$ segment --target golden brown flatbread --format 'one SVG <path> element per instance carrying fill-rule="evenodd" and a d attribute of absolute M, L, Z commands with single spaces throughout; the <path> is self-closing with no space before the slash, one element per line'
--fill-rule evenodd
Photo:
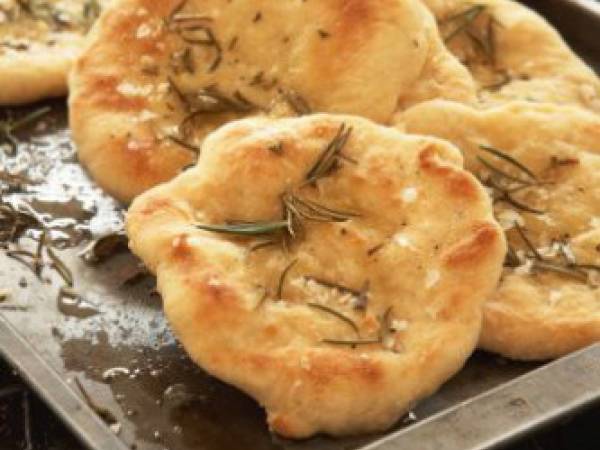
<path fill-rule="evenodd" d="M 229 121 L 251 115 L 266 114 L 282 116 L 318 111 L 355 114 L 388 124 L 397 108 L 442 95 L 459 100 L 474 99 L 474 84 L 467 71 L 443 47 L 431 14 L 418 0 L 350 0 L 296 1 L 238 0 L 234 2 L 211 0 L 118 0 L 103 16 L 91 36 L 89 45 L 72 72 L 70 104 L 71 125 L 81 160 L 101 186 L 121 200 L 128 201 L 150 187 L 172 178 L 185 166 L 193 162 L 206 134 Z"/>
<path fill-rule="evenodd" d="M 577 105 L 600 113 L 600 80 L 570 49 L 555 29 L 536 13 L 515 1 L 507 0 L 422 0 L 432 11 L 438 20 L 440 31 L 450 51 L 467 66 L 478 84 L 480 101 L 486 104 L 500 104 L 509 100 L 520 100 Z"/>
<path fill-rule="evenodd" d="M 389 427 L 419 399 L 432 393 L 461 367 L 476 344 L 479 335 L 482 303 L 496 286 L 506 248 L 501 229 L 493 219 L 491 203 L 483 187 L 463 168 L 460 152 L 450 144 L 431 138 L 409 136 L 355 117 L 318 114 L 295 119 L 247 119 L 224 126 L 206 139 L 199 163 L 176 178 L 141 195 L 133 202 L 126 219 L 131 248 L 155 272 L 169 322 L 190 356 L 208 372 L 248 393 L 266 408 L 271 429 L 287 437 L 302 438 L 321 432 L 340 435 L 377 431 Z"/>
<path fill-rule="evenodd" d="M 467 167 L 488 185 L 495 199 L 495 215 L 507 231 L 510 250 L 500 287 L 484 308 L 484 323 L 480 345 L 484 348 L 517 359 L 546 359 L 560 356 L 600 340 L 600 116 L 575 107 L 515 102 L 481 112 L 453 102 L 434 101 L 421 104 L 406 112 L 400 119 L 400 127 L 408 132 L 435 136 L 449 140 L 464 152 Z"/>
<path fill-rule="evenodd" d="M 67 75 L 72 63 L 83 45 L 84 35 L 100 13 L 101 5 L 106 4 L 107 0 L 0 0 L 0 104 L 20 104 L 36 101 L 44 98 L 65 95 L 67 91 Z"/>

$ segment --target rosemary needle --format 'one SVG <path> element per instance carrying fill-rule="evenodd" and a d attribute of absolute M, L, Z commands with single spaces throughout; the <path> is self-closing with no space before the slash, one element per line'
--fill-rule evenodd
<path fill-rule="evenodd" d="M 442 23 L 449 23 L 458 21 L 462 21 L 454 30 L 444 37 L 444 42 L 448 43 L 455 37 L 468 28 L 481 14 L 485 10 L 486 6 L 484 5 L 475 5 L 442 21 Z"/>
<path fill-rule="evenodd" d="M 305 177 L 308 184 L 313 184 L 318 180 L 332 173 L 337 167 L 339 160 L 342 156 L 341 153 L 350 137 L 352 131 L 351 127 L 347 128 L 345 123 L 342 123 L 339 128 L 334 138 L 328 144 L 318 158 Z"/>
<path fill-rule="evenodd" d="M 530 169 L 520 162 L 508 154 L 503 152 L 496 148 L 488 145 L 481 144 L 479 147 L 480 149 L 493 155 L 499 158 L 504 160 L 520 170 L 529 176 L 532 180 L 537 181 L 537 177 Z"/>
<path fill-rule="evenodd" d="M 369 339 L 359 340 L 361 339 L 354 340 L 332 339 L 324 339 L 320 342 L 333 345 L 340 345 L 349 346 L 353 347 L 363 345 L 379 344 L 382 342 L 380 337 L 376 339 Z"/>
<path fill-rule="evenodd" d="M 271 234 L 286 230 L 288 227 L 288 221 L 283 220 L 279 221 L 262 221 L 238 223 L 219 225 L 195 224 L 195 227 L 202 230 L 216 232 L 225 234 L 229 234 L 245 236 L 254 236 Z"/>
<path fill-rule="evenodd" d="M 334 309 L 328 307 L 328 306 L 317 303 L 312 303 L 307 303 L 307 306 L 321 311 L 338 318 L 350 326 L 355 332 L 358 337 L 359 333 L 359 329 L 356 323 L 351 319 L 343 314 L 339 312 Z"/>
<path fill-rule="evenodd" d="M 277 299 L 282 299 L 283 297 L 283 293 L 285 282 L 285 280 L 289 272 L 292 268 L 297 262 L 298 260 L 296 259 L 289 263 L 286 267 L 282 272 L 279 278 L 277 292 Z"/>

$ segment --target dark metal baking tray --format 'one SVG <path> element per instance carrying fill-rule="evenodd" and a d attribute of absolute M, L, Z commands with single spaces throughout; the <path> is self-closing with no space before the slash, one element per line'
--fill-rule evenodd
<path fill-rule="evenodd" d="M 27 175 L 40 182 L 11 195 L 23 207 L 31 206 L 45 223 L 55 230 L 52 237 L 67 248 L 57 253 L 73 271 L 76 288 L 86 303 L 77 306 L 56 302 L 60 278 L 47 267 L 40 278 L 4 252 L 0 252 L 0 286 L 9 296 L 0 305 L 0 355 L 9 360 L 89 449 L 117 450 L 122 448 L 188 450 L 338 450 L 365 449 L 471 450 L 493 448 L 600 400 L 600 344 L 547 365 L 511 362 L 480 351 L 472 356 L 462 371 L 385 435 L 363 436 L 339 440 L 321 437 L 299 442 L 286 441 L 268 433 L 262 410 L 248 397 L 202 372 L 188 358 L 171 334 L 161 312 L 161 300 L 154 292 L 154 279 L 139 273 L 139 262 L 125 252 L 93 267 L 83 262 L 77 254 L 89 236 L 117 228 L 122 220 L 122 207 L 103 195 L 89 180 L 76 162 L 66 125 L 64 101 L 49 102 L 52 112 L 38 126 L 24 132 L 16 157 L 0 156 L 0 172 L 29 167 Z M 600 15 L 582 1 L 542 0 L 524 2 L 546 14 L 560 29 L 574 47 L 593 66 L 600 69 Z M 108 410 L 117 422 L 110 428 L 93 410 Z M 41 106 L 37 105 L 14 111 L 19 116 Z M 23 238 L 23 246 L 35 246 L 34 241 Z"/>

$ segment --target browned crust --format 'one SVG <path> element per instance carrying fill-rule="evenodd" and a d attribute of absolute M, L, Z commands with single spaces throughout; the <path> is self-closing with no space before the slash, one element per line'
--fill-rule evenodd
<path fill-rule="evenodd" d="M 485 310 L 483 327 L 489 330 L 493 329 L 494 333 L 488 332 L 481 335 L 479 346 L 483 349 L 501 354 L 511 359 L 536 361 L 553 359 L 560 355 L 564 355 L 588 346 L 600 340 L 600 332 L 597 321 L 583 317 L 579 320 L 573 319 L 565 319 L 558 321 L 549 321 L 543 322 L 537 317 L 530 317 L 525 314 L 519 315 L 512 311 L 503 309 L 501 305 L 493 305 Z"/>
<path fill-rule="evenodd" d="M 486 255 L 497 243 L 499 239 L 498 231 L 496 227 L 489 223 L 482 223 L 473 227 L 473 231 L 471 235 L 467 236 L 462 240 L 444 252 L 442 258 L 447 265 L 452 266 L 470 265 L 475 264 L 486 257 Z"/>
<path fill-rule="evenodd" d="M 430 175 L 444 179 L 444 184 L 449 195 L 459 198 L 473 199 L 480 195 L 480 191 L 477 185 L 477 181 L 471 175 L 440 159 L 435 146 L 429 145 L 419 154 L 420 166 L 424 172 Z"/>

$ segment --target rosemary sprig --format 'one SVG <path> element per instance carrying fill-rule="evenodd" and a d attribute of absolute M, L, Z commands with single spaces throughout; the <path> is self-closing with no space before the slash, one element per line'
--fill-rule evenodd
<path fill-rule="evenodd" d="M 210 85 L 195 92 L 189 93 L 184 92 L 171 77 L 168 77 L 168 82 L 172 90 L 184 105 L 186 109 L 191 115 L 187 117 L 183 121 L 188 121 L 196 116 L 204 114 L 212 114 L 233 112 L 236 113 L 246 113 L 258 109 L 258 106 L 251 102 L 240 92 L 236 90 L 232 96 L 225 95 L 216 85 Z"/>
<path fill-rule="evenodd" d="M 167 135 L 166 138 L 185 149 L 190 151 L 196 155 L 200 155 L 201 151 L 200 147 L 189 142 L 185 140 L 185 139 L 175 135 Z"/>
<path fill-rule="evenodd" d="M 495 165 L 489 160 L 477 154 L 478 161 L 491 172 L 491 176 L 486 179 L 481 180 L 485 185 L 494 190 L 494 202 L 502 201 L 507 203 L 519 210 L 535 214 L 544 214 L 545 211 L 530 206 L 514 198 L 513 194 L 526 189 L 543 185 L 549 183 L 540 182 L 532 170 L 510 155 L 494 147 L 486 145 L 480 145 L 479 148 L 500 161 L 507 163 L 519 173 L 519 175 L 513 175 Z M 513 186 L 516 182 L 517 186 Z"/>
<path fill-rule="evenodd" d="M 174 32 L 179 35 L 182 40 L 188 44 L 202 46 L 212 48 L 216 54 L 208 68 L 209 73 L 216 71 L 222 62 L 223 58 L 223 50 L 220 42 L 215 35 L 213 29 L 208 25 L 213 19 L 209 17 L 198 14 L 190 13 L 183 13 L 188 1 L 184 0 L 177 5 L 167 18 L 165 22 L 168 30 Z M 191 73 L 195 72 L 192 69 Z"/>
<path fill-rule="evenodd" d="M 355 347 L 357 346 L 377 344 L 381 344 L 381 338 L 374 338 L 372 339 L 350 339 L 346 340 L 342 339 L 323 339 L 321 342 L 326 344 L 335 345 Z"/>
<path fill-rule="evenodd" d="M 541 261 L 543 260 L 543 258 L 533 243 L 530 241 L 522 227 L 515 220 L 514 227 L 526 246 L 531 252 L 536 260 Z"/>
<path fill-rule="evenodd" d="M 290 223 L 286 220 L 279 220 L 277 221 L 266 221 L 244 222 L 239 222 L 220 225 L 199 224 L 195 224 L 195 227 L 202 230 L 226 234 L 229 234 L 243 236 L 258 236 L 274 234 L 287 231 Z"/>
<path fill-rule="evenodd" d="M 588 276 L 586 272 L 578 269 L 576 266 L 564 265 L 557 263 L 549 261 L 541 260 L 534 260 L 532 267 L 537 270 L 556 273 L 568 276 L 576 279 L 583 282 L 588 282 Z"/>
<path fill-rule="evenodd" d="M 521 265 L 521 262 L 517 254 L 512 246 L 508 245 L 507 252 L 504 263 L 505 268 L 506 267 L 515 268 Z"/>
<path fill-rule="evenodd" d="M 293 267 L 298 261 L 299 260 L 294 260 L 288 264 L 282 272 L 279 278 L 276 295 L 277 300 L 278 299 L 282 299 L 283 297 L 283 292 L 286 278 L 288 274 Z"/>
<path fill-rule="evenodd" d="M 295 113 L 299 116 L 310 114 L 312 113 L 312 109 L 306 100 L 296 91 L 292 89 L 280 89 L 280 93 L 282 97 L 292 110 Z"/>
<path fill-rule="evenodd" d="M 197 228 L 207 231 L 243 236 L 254 236 L 278 234 L 284 238 L 294 238 L 296 234 L 296 229 L 301 226 L 303 221 L 328 222 L 344 222 L 359 216 L 356 212 L 337 210 L 308 199 L 302 198 L 292 190 L 282 193 L 282 218 L 273 220 L 244 222 L 236 221 L 230 221 L 224 224 L 211 225 L 207 224 L 196 224 Z M 345 157 L 341 153 L 353 129 L 347 128 L 343 122 L 336 135 L 319 156 L 317 160 L 306 176 L 304 182 L 297 187 L 298 190 L 330 174 L 338 164 L 338 159 Z"/>
<path fill-rule="evenodd" d="M 187 35 L 181 33 L 181 38 L 188 44 L 204 46 L 213 48 L 215 52 L 214 59 L 208 68 L 208 72 L 211 73 L 215 71 L 221 64 L 223 57 L 223 52 L 222 47 L 211 28 L 204 25 L 196 25 L 195 28 L 188 28 L 184 31 L 191 31 L 196 32 L 200 30 L 205 33 L 205 36 L 200 38 Z"/>
<path fill-rule="evenodd" d="M 444 28 L 451 28 L 450 32 L 445 34 L 444 39 L 445 43 L 448 43 L 460 35 L 466 36 L 478 53 L 482 54 L 487 62 L 494 66 L 496 65 L 496 26 L 502 25 L 493 17 L 488 9 L 487 5 L 476 4 L 446 19 L 440 21 L 440 25 Z M 485 11 L 486 13 L 487 24 L 483 27 L 475 27 L 475 22 L 482 16 Z"/>
<path fill-rule="evenodd" d="M 118 253 L 119 252 L 127 249 L 128 240 L 124 231 L 119 231 L 107 234 L 96 239 L 89 243 L 79 254 L 82 259 L 88 263 L 98 263 Z"/>
<path fill-rule="evenodd" d="M 563 241 L 559 243 L 559 249 L 561 256 L 561 261 L 549 260 L 543 257 L 529 238 L 521 226 L 515 222 L 515 228 L 521 239 L 531 254 L 526 256 L 527 260 L 531 261 L 532 269 L 539 271 L 552 272 L 570 277 L 582 282 L 590 282 L 589 271 L 596 271 L 600 272 L 600 266 L 592 264 L 579 264 L 571 251 L 567 250 L 568 243 Z M 511 259 L 509 264 L 504 264 L 510 267 L 517 267 L 522 263 L 513 248 L 509 247 L 509 253 Z"/>
<path fill-rule="evenodd" d="M 509 204 L 515 208 L 522 211 L 527 212 L 534 214 L 544 214 L 546 211 L 534 208 L 524 203 L 520 202 L 513 197 L 510 190 L 504 188 L 491 180 L 486 180 L 484 183 L 485 185 L 494 189 L 496 195 L 493 202 L 503 201 Z M 530 185 L 525 187 L 531 187 Z"/>
<path fill-rule="evenodd" d="M 390 322 L 392 311 L 392 307 L 388 307 L 384 313 L 379 319 L 380 326 L 377 338 L 361 339 L 359 333 L 359 339 L 351 339 L 347 340 L 343 339 L 324 339 L 320 342 L 335 345 L 345 345 L 354 348 L 360 345 L 383 344 L 385 347 L 389 335 L 392 331 L 390 324 Z M 387 349 L 394 351 L 393 347 Z"/>
<path fill-rule="evenodd" d="M 29 229 L 43 229 L 43 225 L 37 217 L 32 212 L 19 210 L 11 204 L 0 200 L 0 242 L 14 242 L 21 237 L 24 232 Z"/>
<path fill-rule="evenodd" d="M 503 152 L 496 148 L 488 145 L 481 144 L 479 147 L 480 149 L 489 153 L 509 163 L 524 173 L 534 181 L 538 181 L 536 175 L 526 166 L 511 156 L 504 152 Z"/>
<path fill-rule="evenodd" d="M 483 13 L 487 6 L 485 5 L 476 4 L 462 11 L 443 20 L 440 24 L 443 25 L 454 23 L 458 25 L 449 33 L 444 38 L 444 42 L 447 43 L 464 31 L 468 29 L 479 16 Z"/>
<path fill-rule="evenodd" d="M 351 295 L 355 300 L 353 304 L 354 309 L 363 311 L 367 309 L 370 283 L 367 279 L 360 289 L 354 289 L 335 282 L 329 281 L 322 278 L 311 276 L 304 276 L 305 280 L 312 281 L 324 287 L 337 290 L 342 293 Z"/>
<path fill-rule="evenodd" d="M 52 266 L 61 277 L 67 286 L 73 287 L 74 281 L 73 276 L 71 271 L 57 255 L 53 251 L 50 246 L 46 246 L 46 252 L 52 263 Z"/>
<path fill-rule="evenodd" d="M 329 175 L 338 168 L 340 159 L 343 158 L 342 152 L 351 135 L 352 131 L 352 127 L 346 127 L 346 123 L 342 123 L 339 128 L 334 138 L 330 141 L 306 175 L 306 183 L 315 185 L 316 181 Z"/>
<path fill-rule="evenodd" d="M 37 276 L 39 276 L 41 271 L 41 264 L 35 253 L 29 251 L 17 249 L 15 250 L 9 250 L 5 253 L 8 257 L 17 261 L 24 265 L 29 269 Z M 26 259 L 29 258 L 30 260 Z"/>
<path fill-rule="evenodd" d="M 11 19 L 20 16 L 21 12 L 36 20 L 40 20 L 50 25 L 55 29 L 61 29 L 73 26 L 79 24 L 88 27 L 93 19 L 93 11 L 87 10 L 94 7 L 93 3 L 97 3 L 95 0 L 89 0 L 83 6 L 81 16 L 76 20 L 59 5 L 55 5 L 45 0 L 16 0 L 16 6 L 18 9 L 17 16 L 14 14 L 11 15 Z"/>
<path fill-rule="evenodd" d="M 11 149 L 9 153 L 10 155 L 14 155 L 17 150 L 19 141 L 14 135 L 15 132 L 34 123 L 39 119 L 50 112 L 51 108 L 47 106 L 44 106 L 25 115 L 17 120 L 10 117 L 0 122 L 0 144 L 5 143 L 9 145 Z"/>
<path fill-rule="evenodd" d="M 351 319 L 340 312 L 334 309 L 322 304 L 310 302 L 306 305 L 312 308 L 324 312 L 337 318 L 341 320 L 350 326 L 355 332 L 358 337 L 359 335 L 359 329 L 357 324 Z"/>
<path fill-rule="evenodd" d="M 344 222 L 359 216 L 357 213 L 346 211 L 336 210 L 307 199 L 303 199 L 292 193 L 287 193 L 283 196 L 282 201 L 286 209 L 299 219 L 304 219 L 309 221 L 324 222 Z"/>
<path fill-rule="evenodd" d="M 86 0 L 83 6 L 83 17 L 87 26 L 91 25 L 100 15 L 101 11 L 101 6 L 97 0 Z"/>
<path fill-rule="evenodd" d="M 524 184 L 524 185 L 531 186 L 533 182 L 526 180 L 524 180 L 519 177 L 511 175 L 495 166 L 486 159 L 478 155 L 477 157 L 478 161 L 488 169 L 498 176 L 503 177 L 509 180 Z"/>

